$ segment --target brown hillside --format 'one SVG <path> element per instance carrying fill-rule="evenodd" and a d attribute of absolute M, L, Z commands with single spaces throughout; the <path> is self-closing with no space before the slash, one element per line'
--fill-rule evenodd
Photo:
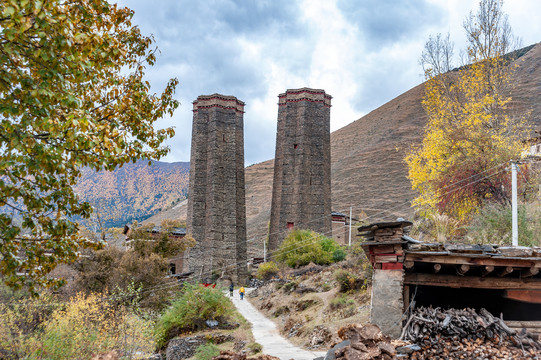
<path fill-rule="evenodd" d="M 346 212 L 352 205 L 354 216 L 364 212 L 373 220 L 394 219 L 399 216 L 407 218 L 413 216 L 410 202 L 415 195 L 407 178 L 407 170 L 403 161 L 404 154 L 412 145 L 421 141 L 426 118 L 421 103 L 424 87 L 422 83 L 359 119 L 331 134 L 332 184 L 332 210 Z M 246 198 L 249 247 L 251 255 L 261 254 L 269 220 L 273 171 L 273 160 L 246 167 Z M 517 70 L 511 111 L 519 113 L 526 109 L 532 109 L 531 122 L 537 129 L 541 125 L 541 44 L 537 44 L 516 62 L 520 66 Z M 159 214 L 159 218 L 185 218 L 187 213 L 184 205 Z M 148 220 L 158 222 L 158 218 L 154 217 Z"/>

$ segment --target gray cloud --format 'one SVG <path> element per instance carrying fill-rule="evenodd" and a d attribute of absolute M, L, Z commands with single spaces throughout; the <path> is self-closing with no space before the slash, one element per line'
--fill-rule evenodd
<path fill-rule="evenodd" d="M 139 26 L 144 34 L 153 34 L 161 52 L 155 66 L 147 69 L 147 77 L 151 82 L 154 91 L 161 91 L 169 78 L 176 77 L 180 81 L 176 95 L 182 104 L 172 118 L 160 120 L 159 127 L 176 126 L 176 136 L 168 142 L 172 150 L 166 161 L 189 161 L 192 116 L 190 103 L 200 95 L 217 92 L 236 96 L 246 103 L 245 124 L 245 155 L 247 165 L 274 157 L 277 105 L 277 95 L 288 88 L 305 86 L 322 87 L 334 97 L 331 118 L 335 127 L 347 124 L 421 82 L 420 69 L 417 63 L 423 44 L 429 33 L 446 32 L 460 27 L 463 14 L 471 9 L 462 8 L 461 0 L 396 0 L 390 1 L 372 0 L 366 1 L 340 0 L 336 3 L 326 0 L 207 0 L 203 1 L 185 0 L 121 0 L 120 4 L 135 9 L 133 23 Z M 535 4 L 536 0 L 518 0 L 530 15 L 538 5 L 527 7 L 522 3 Z M 530 17 L 527 22 L 541 23 Z"/>
<path fill-rule="evenodd" d="M 409 41 L 412 36 L 419 34 L 422 29 L 431 24 L 439 23 L 443 17 L 443 10 L 438 6 L 425 0 L 403 0 L 385 1 L 377 0 L 363 1 L 361 4 L 355 1 L 341 0 L 337 4 L 342 10 L 345 17 L 353 24 L 358 27 L 364 36 L 365 40 L 373 47 L 384 47 L 392 43 L 405 40 Z"/>

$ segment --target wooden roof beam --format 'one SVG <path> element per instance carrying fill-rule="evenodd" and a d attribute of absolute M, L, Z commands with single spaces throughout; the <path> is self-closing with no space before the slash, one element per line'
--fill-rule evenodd
<path fill-rule="evenodd" d="M 470 266 L 465 264 L 463 264 L 457 267 L 457 274 L 461 276 L 463 276 L 470 270 Z"/>
<path fill-rule="evenodd" d="M 503 277 L 513 272 L 514 270 L 515 269 L 511 266 L 506 266 L 498 272 L 497 276 L 499 277 Z"/>
<path fill-rule="evenodd" d="M 530 268 L 523 270 L 520 275 L 521 275 L 521 278 L 526 278 L 534 276 L 538 274 L 539 272 L 539 268 L 531 267 Z"/>
<path fill-rule="evenodd" d="M 488 275 L 492 272 L 494 271 L 495 267 L 491 265 L 488 265 L 484 267 L 481 272 L 482 277 L 484 277 Z"/>
<path fill-rule="evenodd" d="M 414 273 L 404 273 L 404 284 L 409 285 L 433 286 L 440 287 L 463 288 L 500 289 L 513 289 L 536 290 L 541 290 L 541 279 L 533 278 L 522 279 L 506 277 L 507 278 L 489 277 L 482 278 L 475 276 L 461 276 L 436 274 Z"/>

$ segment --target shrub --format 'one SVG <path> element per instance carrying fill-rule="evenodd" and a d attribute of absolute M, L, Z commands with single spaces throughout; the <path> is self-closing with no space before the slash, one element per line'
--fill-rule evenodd
<path fill-rule="evenodd" d="M 269 262 L 263 263 L 259 265 L 259 267 L 257 271 L 256 277 L 261 280 L 268 280 L 270 279 L 278 273 L 279 269 L 277 265 L 273 262 L 271 261 Z"/>
<path fill-rule="evenodd" d="M 63 304 L 56 303 L 52 297 L 44 294 L 39 298 L 23 299 L 20 303 L 12 304 L 0 303 L 0 348 L 6 352 L 2 354 L 8 358 L 43 359 L 89 359 L 96 354 L 120 349 L 129 358 L 136 354 L 140 356 L 151 355 L 155 347 L 153 339 L 153 322 L 125 307 L 113 304 L 97 294 L 84 295 L 79 294 Z"/>
<path fill-rule="evenodd" d="M 228 318 L 233 315 L 234 309 L 233 305 L 224 295 L 219 289 L 208 288 L 200 285 L 193 285 L 185 284 L 182 295 L 172 303 L 171 307 L 161 316 L 156 325 L 155 334 L 159 348 L 165 346 L 170 339 L 184 332 L 204 329 L 206 320 L 213 320 L 224 321 Z"/>
<path fill-rule="evenodd" d="M 24 358 L 36 348 L 40 346 L 35 334 L 39 333 L 41 327 L 43 323 L 51 314 L 57 306 L 48 294 L 43 295 L 38 298 L 29 297 L 29 294 L 22 291 L 15 291 L 6 287 L 4 284 L 0 284 L 1 299 L 0 304 L 0 350 L 0 359 L 20 359 Z"/>
<path fill-rule="evenodd" d="M 312 262 L 319 265 L 327 265 L 344 259 L 346 254 L 342 247 L 336 243 L 333 239 L 329 238 L 310 230 L 292 230 L 284 240 L 276 254 L 276 259 L 285 263 L 290 267 L 294 268 L 306 265 Z"/>
<path fill-rule="evenodd" d="M 256 342 L 252 342 L 247 345 L 247 348 L 254 354 L 256 354 L 262 351 L 262 345 Z"/>
<path fill-rule="evenodd" d="M 470 225 L 466 227 L 467 233 L 465 237 L 468 242 L 473 243 L 478 243 L 503 244 L 510 245 L 512 241 L 512 221 L 511 206 L 492 204 L 481 208 L 479 212 L 474 215 Z M 519 241 L 520 245 L 531 246 L 539 246 L 541 235 L 541 208 L 539 202 L 531 202 L 533 203 L 520 204 L 518 208 L 518 219 Z"/>
<path fill-rule="evenodd" d="M 342 295 L 333 299 L 329 302 L 329 309 L 333 311 L 334 311 L 345 308 L 350 306 L 354 306 L 356 302 L 352 299 Z"/>
<path fill-rule="evenodd" d="M 355 300 L 342 295 L 333 299 L 329 303 L 329 310 L 333 312 L 335 316 L 336 315 L 341 318 L 346 318 L 355 315 L 356 311 L 356 305 Z"/>
<path fill-rule="evenodd" d="M 341 292 L 346 292 L 362 288 L 365 284 L 364 279 L 354 274 L 353 274 L 346 270 L 340 269 L 335 272 L 334 275 L 335 279 L 339 285 Z"/>
<path fill-rule="evenodd" d="M 194 357 L 197 360 L 210 360 L 214 357 L 219 355 L 221 353 L 220 352 L 218 348 L 215 344 L 209 343 L 205 343 L 207 344 L 200 345 L 196 350 Z"/>

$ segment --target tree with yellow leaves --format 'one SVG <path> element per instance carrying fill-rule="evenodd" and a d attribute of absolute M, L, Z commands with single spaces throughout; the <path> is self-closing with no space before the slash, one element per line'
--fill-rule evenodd
<path fill-rule="evenodd" d="M 143 79 L 145 66 L 153 66 L 156 59 L 151 37 L 143 36 L 131 22 L 133 11 L 102 0 L 3 0 L 0 4 L 0 133 L 0 273 L 3 281 L 13 286 L 49 285 L 54 282 L 45 276 L 59 263 L 74 261 L 81 248 L 98 245 L 81 235 L 74 217 L 88 218 L 92 210 L 88 203 L 80 201 L 73 188 L 84 166 L 94 170 L 112 170 L 130 161 L 158 159 L 170 150 L 162 143 L 174 134 L 173 128 L 157 130 L 154 126 L 156 120 L 172 113 L 179 103 L 172 98 L 178 80 L 171 79 L 162 94 L 150 94 L 150 84 Z"/>
<path fill-rule="evenodd" d="M 510 177 L 505 169 L 511 159 L 519 159 L 522 148 L 521 140 L 527 135 L 526 117 L 513 115 L 508 110 L 514 67 L 510 64 L 513 59 L 509 54 L 515 43 L 506 15 L 502 13 L 502 0 L 481 0 L 477 14 L 471 13 L 464 23 L 468 43 L 465 55 L 466 64 L 456 70 L 451 70 L 453 48 L 449 38 L 439 35 L 429 38 L 421 57 L 427 80 L 422 103 L 428 118 L 424 138 L 421 145 L 413 148 L 406 158 L 413 189 L 418 191 L 419 195 L 414 201 L 414 206 L 424 215 L 438 213 L 447 215 L 463 222 L 486 201 L 505 203 L 510 199 Z"/>

